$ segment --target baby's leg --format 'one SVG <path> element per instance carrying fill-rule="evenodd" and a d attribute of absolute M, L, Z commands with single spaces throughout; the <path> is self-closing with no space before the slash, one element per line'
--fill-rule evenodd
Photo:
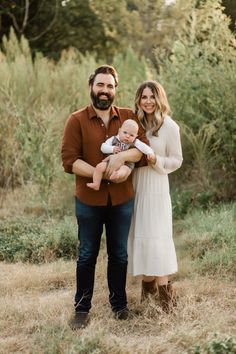
<path fill-rule="evenodd" d="M 111 174 L 110 179 L 113 180 L 118 178 L 122 178 L 121 179 L 126 177 L 127 178 L 131 172 L 130 166 L 129 168 L 127 165 L 122 165 L 119 169 Z"/>
<path fill-rule="evenodd" d="M 96 167 L 93 174 L 93 182 L 91 183 L 87 183 L 87 186 L 95 190 L 99 190 L 102 178 L 107 166 L 107 162 L 100 162 Z"/>

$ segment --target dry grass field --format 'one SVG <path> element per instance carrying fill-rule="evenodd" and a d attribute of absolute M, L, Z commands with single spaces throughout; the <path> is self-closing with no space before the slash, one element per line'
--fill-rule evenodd
<path fill-rule="evenodd" d="M 230 281 L 191 274 L 191 265 L 188 276 L 180 274 L 175 282 L 179 297 L 179 303 L 175 313 L 168 315 L 162 313 L 158 304 L 151 303 L 147 308 L 140 304 L 140 279 L 128 277 L 127 289 L 130 309 L 137 311 L 137 316 L 127 321 L 118 321 L 113 318 L 108 302 L 108 292 L 105 278 L 106 270 L 106 257 L 103 249 L 99 257 L 94 298 L 90 324 L 87 328 L 73 333 L 68 326 L 68 320 L 73 313 L 74 277 L 74 262 L 60 260 L 52 263 L 37 265 L 18 263 L 14 264 L 0 263 L 0 311 L 1 315 L 0 326 L 0 336 L 1 340 L 0 353 L 4 354 L 11 353 L 94 353 L 120 354 L 137 353 L 156 353 L 197 353 L 196 345 L 204 348 L 205 344 L 214 339 L 214 334 L 218 333 L 218 337 L 221 341 L 234 334 L 236 330 L 235 313 L 236 301 L 235 287 Z M 180 268 L 187 266 L 185 259 L 182 265 L 180 261 Z"/>
<path fill-rule="evenodd" d="M 73 300 L 75 289 L 75 261 L 52 258 L 42 263 L 0 262 L 0 353 L 49 354 L 162 354 L 231 354 L 236 353 L 236 347 L 228 343 L 235 339 L 236 327 L 236 290 L 234 278 L 235 272 L 235 232 L 236 210 L 235 205 L 229 205 L 207 212 L 197 211 L 184 219 L 175 221 L 174 232 L 180 271 L 174 276 L 173 280 L 179 296 L 178 305 L 174 313 L 167 315 L 162 312 L 158 303 L 151 302 L 148 306 L 140 304 L 140 278 L 128 276 L 127 289 L 129 308 L 137 314 L 127 321 L 118 321 L 114 319 L 108 302 L 108 292 L 106 280 L 106 252 L 103 240 L 96 271 L 95 289 L 89 324 L 87 328 L 73 333 L 67 323 L 73 314 Z M 20 237 L 18 229 L 11 228 L 13 209 L 18 217 L 17 227 L 28 222 L 29 229 L 33 224 L 22 203 L 20 209 L 18 200 L 25 201 L 17 195 L 13 200 L 7 199 L 0 212 L 2 243 L 0 247 L 0 255 L 3 255 L 9 245 L 4 243 L 4 238 L 15 232 L 15 240 Z M 75 216 L 65 219 L 60 227 L 76 238 Z M 54 219 L 46 219 L 46 227 L 57 233 Z M 37 247 L 36 239 L 28 237 L 32 243 L 31 247 Z M 34 208 L 36 222 L 41 222 L 36 213 Z M 44 237 L 50 237 L 51 233 L 46 233 Z M 18 249 L 23 254 L 24 250 Z M 64 230 L 62 234 L 66 238 Z"/>

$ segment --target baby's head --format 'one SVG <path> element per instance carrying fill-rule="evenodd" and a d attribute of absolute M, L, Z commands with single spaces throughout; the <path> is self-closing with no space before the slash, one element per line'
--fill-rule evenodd
<path fill-rule="evenodd" d="M 129 120 L 125 120 L 120 128 L 118 133 L 120 141 L 124 143 L 130 144 L 131 143 L 135 140 L 138 134 L 138 131 L 139 127 L 136 121 L 135 121 L 131 119 L 127 119 Z"/>

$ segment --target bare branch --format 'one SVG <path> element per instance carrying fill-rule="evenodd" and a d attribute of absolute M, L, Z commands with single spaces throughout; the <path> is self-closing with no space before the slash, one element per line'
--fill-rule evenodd
<path fill-rule="evenodd" d="M 12 19 L 13 25 L 17 32 L 20 33 L 21 33 L 21 31 L 17 22 L 16 18 L 12 13 L 8 12 L 5 14 L 7 15 Z"/>
<path fill-rule="evenodd" d="M 28 24 L 34 21 L 37 17 L 44 5 L 45 0 L 42 0 L 39 5 L 38 4 L 37 10 L 34 15 L 31 16 L 28 22 Z"/>
<path fill-rule="evenodd" d="M 51 22 L 47 28 L 42 32 L 38 35 L 34 37 L 29 38 L 27 39 L 31 42 L 38 40 L 40 38 L 49 31 L 50 31 L 50 30 L 53 26 L 56 21 L 58 15 L 59 5 L 59 1 L 57 0 L 55 2 L 55 13 L 53 18 Z"/>
<path fill-rule="evenodd" d="M 29 13 L 29 0 L 25 0 L 25 10 L 24 19 L 22 24 L 21 33 L 23 33 L 28 21 Z"/>

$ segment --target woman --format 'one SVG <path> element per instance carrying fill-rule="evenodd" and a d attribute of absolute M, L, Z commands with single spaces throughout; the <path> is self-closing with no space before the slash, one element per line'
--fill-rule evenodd
<path fill-rule="evenodd" d="M 141 302 L 151 295 L 155 297 L 159 293 L 162 310 L 168 313 L 176 303 L 175 293 L 171 283 L 168 278 L 169 275 L 177 272 L 177 262 L 175 248 L 172 237 L 172 218 L 171 201 L 169 191 L 169 187 L 168 174 L 178 169 L 182 163 L 182 153 L 179 128 L 169 115 L 170 110 L 166 94 L 162 86 L 155 81 L 147 81 L 140 85 L 136 93 L 135 100 L 135 111 L 142 127 L 145 129 L 151 148 L 154 150 L 155 156 L 150 158 L 147 166 L 135 169 L 134 174 L 133 181 L 135 192 L 135 201 L 134 212 L 130 228 L 128 249 L 129 255 L 128 271 L 135 276 L 142 275 L 142 289 Z"/>

